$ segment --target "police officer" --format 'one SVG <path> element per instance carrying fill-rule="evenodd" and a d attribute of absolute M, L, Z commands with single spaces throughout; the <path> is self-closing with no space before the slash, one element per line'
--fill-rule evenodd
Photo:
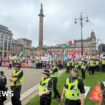
<path fill-rule="evenodd" d="M 60 99 L 60 95 L 58 90 L 57 89 L 57 84 L 58 80 L 59 68 L 55 65 L 57 64 L 53 64 L 52 67 L 51 77 L 52 79 L 53 85 L 54 97 L 53 98 L 57 99 L 55 98 Z"/>
<path fill-rule="evenodd" d="M 20 65 L 15 65 L 15 69 L 10 78 L 9 79 L 11 83 L 11 89 L 13 92 L 13 96 L 11 97 L 12 105 L 22 105 L 20 99 L 21 90 L 23 82 L 23 72 L 24 71 L 20 70 Z"/>
<path fill-rule="evenodd" d="M 102 71 L 105 71 L 105 59 L 103 59 L 102 62 Z"/>
<path fill-rule="evenodd" d="M 79 66 L 78 62 L 75 63 L 75 68 L 78 68 Z"/>
<path fill-rule="evenodd" d="M 76 68 L 73 68 L 71 72 L 71 76 L 67 79 L 66 80 L 65 85 L 64 83 L 64 88 L 62 93 L 61 100 L 62 102 L 64 99 L 65 96 L 65 105 L 84 105 L 85 103 L 84 104 L 85 100 L 84 94 L 85 92 L 84 85 L 82 80 L 79 76 L 78 71 Z"/>
<path fill-rule="evenodd" d="M 0 71 L 0 91 L 5 91 L 3 92 L 7 91 L 7 86 L 6 88 L 7 80 L 6 76 L 5 76 L 3 71 Z M 6 96 L 3 96 L 1 93 L 0 95 L 0 105 L 4 105 L 4 101 L 6 101 Z"/>
<path fill-rule="evenodd" d="M 68 73 L 70 70 L 70 61 L 67 61 L 66 66 L 66 72 Z"/>
<path fill-rule="evenodd" d="M 75 66 L 75 63 L 73 59 L 71 62 L 71 64 L 72 70 Z"/>
<path fill-rule="evenodd" d="M 89 62 L 89 73 L 93 75 L 95 70 L 95 63 L 93 59 L 92 58 Z"/>
<path fill-rule="evenodd" d="M 85 61 L 83 61 L 81 66 L 81 70 L 82 78 L 85 79 L 86 66 Z"/>
<path fill-rule="evenodd" d="M 40 101 L 40 105 L 51 105 L 51 91 L 52 85 L 52 81 L 50 77 L 50 72 L 48 70 L 44 70 L 42 79 L 40 83 L 39 91 Z"/>
<path fill-rule="evenodd" d="M 95 66 L 96 64 L 96 70 L 99 71 L 100 71 L 100 63 L 98 59 L 96 59 L 95 64 L 96 62 Z"/>

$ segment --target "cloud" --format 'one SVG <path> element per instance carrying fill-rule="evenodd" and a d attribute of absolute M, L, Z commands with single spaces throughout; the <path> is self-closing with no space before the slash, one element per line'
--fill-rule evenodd
<path fill-rule="evenodd" d="M 87 16 L 88 14 L 90 22 L 86 24 L 84 20 L 84 24 L 83 31 L 84 38 L 87 38 L 90 34 L 93 29 L 96 32 L 97 38 L 101 38 L 104 43 L 105 41 L 104 35 L 105 31 L 104 30 L 105 24 L 104 20 L 105 16 L 104 12 L 105 8 L 105 0 L 100 0 L 102 1 L 96 0 L 0 0 L 0 24 L 7 26 L 11 30 L 12 30 L 14 34 L 14 38 L 26 37 L 27 38 L 31 39 L 33 42 L 33 46 L 37 46 L 38 45 L 38 41 L 39 23 L 39 19 L 38 15 L 40 10 L 40 3 L 42 2 L 44 6 L 44 12 L 45 16 L 44 21 L 44 44 L 50 45 L 60 43 L 65 43 L 69 40 L 78 39 L 80 38 L 80 29 L 79 20 L 77 25 L 75 24 L 74 23 L 74 19 L 75 17 L 79 18 L 80 16 L 80 12 L 83 12 L 83 16 Z"/>

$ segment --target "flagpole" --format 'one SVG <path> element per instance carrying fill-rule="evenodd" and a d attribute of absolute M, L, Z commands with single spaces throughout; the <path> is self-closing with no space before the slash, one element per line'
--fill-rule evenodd
<path fill-rule="evenodd" d="M 83 17 L 81 12 L 80 22 L 81 30 L 81 54 L 83 57 L 83 36 L 82 32 L 83 26 Z"/>

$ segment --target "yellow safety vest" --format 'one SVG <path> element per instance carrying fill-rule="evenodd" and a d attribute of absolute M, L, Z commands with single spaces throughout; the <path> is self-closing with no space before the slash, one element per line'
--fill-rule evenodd
<path fill-rule="evenodd" d="M 77 62 L 75 65 L 75 66 L 77 69 L 79 65 L 78 64 Z"/>
<path fill-rule="evenodd" d="M 73 60 L 72 62 L 72 66 L 76 65 L 75 64 Z"/>
<path fill-rule="evenodd" d="M 102 64 L 104 65 L 105 64 L 105 60 L 102 60 Z"/>
<path fill-rule="evenodd" d="M 15 82 L 11 82 L 11 86 L 17 86 L 22 85 L 24 81 L 24 78 L 23 75 L 20 79 Z M 17 77 L 18 76 L 20 72 L 21 72 L 23 71 L 19 71 L 17 72 L 15 71 L 13 72 L 11 77 Z"/>
<path fill-rule="evenodd" d="M 70 66 L 70 64 L 71 63 L 67 62 L 67 66 Z"/>
<path fill-rule="evenodd" d="M 86 67 L 83 63 L 81 67 L 82 69 L 86 69 Z"/>
<path fill-rule="evenodd" d="M 39 93 L 42 93 L 48 90 L 48 83 L 51 78 L 47 78 L 47 79 L 42 78 L 39 88 Z"/>
<path fill-rule="evenodd" d="M 90 66 L 93 67 L 95 66 L 94 61 L 90 61 Z"/>
<path fill-rule="evenodd" d="M 78 87 L 78 80 L 75 80 L 75 81 L 71 83 L 69 81 L 69 77 L 66 81 L 66 85 L 68 86 L 68 89 L 66 89 L 65 96 L 66 99 L 73 100 L 80 100 L 81 96 L 80 98 L 80 91 Z M 73 89 L 70 88 L 73 87 Z"/>
<path fill-rule="evenodd" d="M 99 65 L 99 61 L 96 61 L 96 65 Z"/>
<path fill-rule="evenodd" d="M 52 73 L 51 76 L 52 77 L 58 77 L 59 72 L 59 68 L 58 67 L 54 67 L 53 70 L 57 68 L 57 72 Z"/>
<path fill-rule="evenodd" d="M 103 84 L 105 88 L 105 80 L 103 83 Z"/>

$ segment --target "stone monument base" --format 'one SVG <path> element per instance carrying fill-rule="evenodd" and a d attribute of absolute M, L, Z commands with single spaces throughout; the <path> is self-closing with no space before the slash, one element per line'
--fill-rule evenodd
<path fill-rule="evenodd" d="M 48 51 L 44 48 L 38 48 L 40 47 L 36 48 L 35 55 L 35 56 L 39 57 L 44 56 L 47 52 Z"/>

